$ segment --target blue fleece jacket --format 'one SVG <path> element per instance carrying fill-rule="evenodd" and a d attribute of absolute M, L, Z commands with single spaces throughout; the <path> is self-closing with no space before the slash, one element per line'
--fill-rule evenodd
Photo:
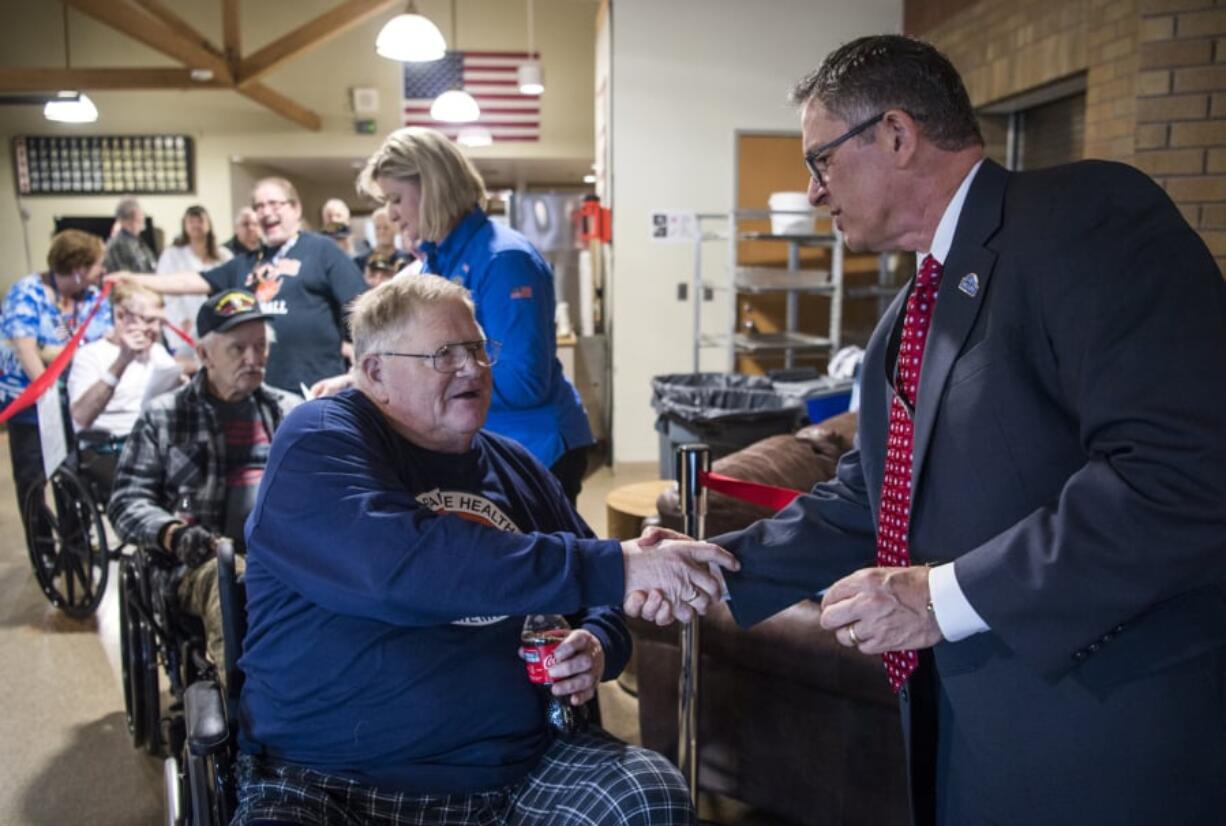
<path fill-rule="evenodd" d="M 539 253 L 522 234 L 494 222 L 480 209 L 473 209 L 440 244 L 427 242 L 421 246 L 427 257 L 425 271 L 446 277 L 470 290 L 476 307 L 476 317 L 487 338 L 503 343 L 498 362 L 493 367 L 494 390 L 486 429 L 519 441 L 546 467 L 552 466 L 566 451 L 593 444 L 595 440 L 577 391 L 566 378 L 556 354 L 555 317 L 556 302 L 552 271 Z"/>
<path fill-rule="evenodd" d="M 275 436 L 256 505 L 247 523 L 247 582 L 249 628 L 240 665 L 246 676 L 241 702 L 242 750 L 360 780 L 386 790 L 418 794 L 482 791 L 518 781 L 532 769 L 549 743 L 542 696 L 516 654 L 525 613 L 561 613 L 594 633 L 605 645 L 607 679 L 618 674 L 629 657 L 630 638 L 616 609 L 581 610 L 582 606 L 620 605 L 625 576 L 619 542 L 597 539 L 570 506 L 555 479 L 519 445 L 482 430 L 466 454 L 437 454 L 414 445 L 394 432 L 376 407 L 357 390 L 303 404 L 288 416 Z"/>

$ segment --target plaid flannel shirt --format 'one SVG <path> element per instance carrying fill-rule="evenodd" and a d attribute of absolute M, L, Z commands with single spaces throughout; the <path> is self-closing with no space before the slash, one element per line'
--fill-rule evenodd
<path fill-rule="evenodd" d="M 212 405 L 206 401 L 205 370 L 200 370 L 188 385 L 153 400 L 137 421 L 127 439 L 116 470 L 107 516 L 123 540 L 145 546 L 156 546 L 161 529 L 176 518 L 176 504 L 186 495 L 192 498 L 192 511 L 199 524 L 218 534 L 225 525 L 226 484 L 225 479 L 225 440 Z M 257 409 L 270 438 L 289 410 L 301 401 L 295 396 L 262 384 L 254 393 Z"/>

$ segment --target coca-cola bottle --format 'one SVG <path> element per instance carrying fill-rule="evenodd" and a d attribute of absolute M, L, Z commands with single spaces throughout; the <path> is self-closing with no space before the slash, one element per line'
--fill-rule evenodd
<path fill-rule="evenodd" d="M 586 719 L 582 707 L 572 706 L 569 697 L 558 697 L 553 695 L 551 689 L 554 680 L 547 671 L 555 662 L 554 651 L 569 634 L 570 626 L 562 615 L 540 614 L 527 616 L 522 630 L 520 654 L 526 663 L 529 679 L 532 683 L 542 686 L 547 699 L 546 718 L 550 727 L 560 734 L 567 734 L 582 730 Z"/>

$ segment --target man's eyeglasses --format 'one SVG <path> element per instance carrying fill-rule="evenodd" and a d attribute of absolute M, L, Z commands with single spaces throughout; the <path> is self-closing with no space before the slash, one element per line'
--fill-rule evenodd
<path fill-rule="evenodd" d="M 288 200 L 271 200 L 252 203 L 251 208 L 258 213 L 265 210 L 280 210 L 291 202 Z"/>
<path fill-rule="evenodd" d="M 501 343 L 493 340 L 477 340 L 479 341 L 459 342 L 442 345 L 433 354 L 420 354 L 397 352 L 378 352 L 374 355 L 417 358 L 429 361 L 434 370 L 446 374 L 452 374 L 464 369 L 471 358 L 478 366 L 487 368 L 495 364 L 501 348 Z"/>
<path fill-rule="evenodd" d="M 830 157 L 834 150 L 846 141 L 870 128 L 882 120 L 885 114 L 883 112 L 855 126 L 837 138 L 804 155 L 804 162 L 812 178 L 820 187 L 826 188 L 825 175 L 828 168 Z"/>

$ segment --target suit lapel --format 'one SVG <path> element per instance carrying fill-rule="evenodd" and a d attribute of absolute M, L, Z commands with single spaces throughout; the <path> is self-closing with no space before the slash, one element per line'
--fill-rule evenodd
<path fill-rule="evenodd" d="M 920 486 L 926 454 L 938 413 L 938 403 L 942 396 L 950 371 L 985 301 L 997 254 L 985 244 L 999 227 L 1008 172 L 990 160 L 985 160 L 972 183 L 959 218 L 949 256 L 945 263 L 931 328 L 924 355 L 915 414 L 912 478 L 912 510 L 916 491 Z"/>

